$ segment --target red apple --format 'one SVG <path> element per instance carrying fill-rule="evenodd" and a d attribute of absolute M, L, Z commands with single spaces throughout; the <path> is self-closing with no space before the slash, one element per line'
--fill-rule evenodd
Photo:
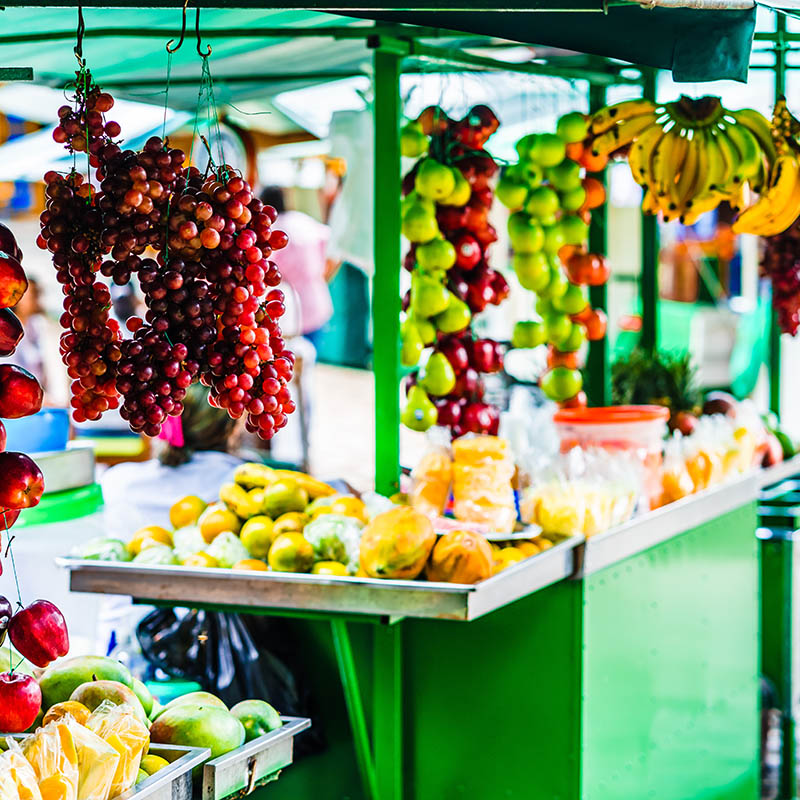
<path fill-rule="evenodd" d="M 478 264 L 482 256 L 482 250 L 476 238 L 471 233 L 462 233 L 453 243 L 456 250 L 456 266 L 465 270 L 471 270 Z"/>
<path fill-rule="evenodd" d="M 18 245 L 14 236 L 10 229 L 2 223 L 0 223 L 0 250 L 13 256 L 21 263 L 23 255 L 21 250 Z"/>
<path fill-rule="evenodd" d="M 52 603 L 46 600 L 37 600 L 18 612 L 12 617 L 8 627 L 9 638 L 17 651 L 37 667 L 45 667 L 57 658 L 66 655 L 69 651 L 69 638 L 65 618 L 59 609 Z"/>
<path fill-rule="evenodd" d="M 12 355 L 15 351 L 24 334 L 22 324 L 14 313 L 10 308 L 2 308 L 0 311 L 0 356 L 4 357 Z"/>
<path fill-rule="evenodd" d="M 412 244 L 409 250 L 404 257 L 403 266 L 407 271 L 412 272 L 416 264 L 416 244 Z"/>
<path fill-rule="evenodd" d="M 463 272 L 457 267 L 453 267 L 447 272 L 448 283 L 448 287 L 461 301 L 466 301 L 469 288 L 469 284 L 465 278 Z"/>
<path fill-rule="evenodd" d="M 437 424 L 446 427 L 452 427 L 458 425 L 461 418 L 462 410 L 462 403 L 457 399 L 450 397 L 439 398 L 435 403 L 438 413 Z"/>
<path fill-rule="evenodd" d="M 14 525 L 20 514 L 20 509 L 12 509 L 0 507 L 0 531 L 9 529 Z M 2 573 L 2 562 L 0 562 L 0 576 Z"/>
<path fill-rule="evenodd" d="M 491 407 L 487 404 L 480 402 L 474 402 L 466 405 L 462 413 L 462 423 L 469 432 L 476 433 L 485 433 L 492 427 L 494 418 L 490 410 Z"/>
<path fill-rule="evenodd" d="M 0 677 L 0 730 L 6 733 L 22 733 L 32 726 L 41 708 L 42 694 L 38 683 L 33 677 L 20 673 L 2 673 Z"/>
<path fill-rule="evenodd" d="M 771 467 L 783 461 L 783 449 L 777 437 L 772 433 L 768 433 L 766 439 L 766 449 L 761 464 L 764 467 Z"/>
<path fill-rule="evenodd" d="M 491 187 L 487 186 L 474 191 L 473 196 L 476 202 L 488 209 L 492 206 L 493 198 L 493 192 Z"/>
<path fill-rule="evenodd" d="M 491 421 L 484 433 L 495 436 L 498 435 L 500 420 L 500 413 L 497 407 L 493 405 L 488 405 L 488 411 Z"/>
<path fill-rule="evenodd" d="M 438 133 L 444 133 L 452 123 L 452 121 L 444 110 L 438 106 L 428 106 L 418 116 L 417 121 L 421 127 L 424 134 L 428 136 Z"/>
<path fill-rule="evenodd" d="M 0 417 L 11 419 L 23 417 L 36 413 L 41 409 L 43 398 L 43 390 L 37 379 L 30 373 L 18 366 L 9 364 L 1 364 L 0 369 Z"/>
<path fill-rule="evenodd" d="M 450 233 L 466 227 L 466 206 L 438 206 L 436 213 L 437 222 L 439 227 L 443 233 Z"/>
<path fill-rule="evenodd" d="M 467 349 L 462 341 L 458 338 L 454 336 L 445 336 L 439 342 L 437 346 L 438 350 L 444 354 L 457 374 L 466 369 L 469 365 L 469 355 Z"/>
<path fill-rule="evenodd" d="M 464 227 L 471 232 L 475 234 L 480 242 L 479 232 L 484 231 L 488 224 L 488 211 L 486 207 L 481 204 L 471 200 L 465 207 L 465 215 L 464 224 L 458 227 Z"/>
<path fill-rule="evenodd" d="M 502 273 L 495 271 L 492 277 L 491 285 L 495 295 L 494 304 L 498 305 L 510 295 L 510 287 Z"/>
<path fill-rule="evenodd" d="M 28 283 L 25 273 L 19 261 L 12 255 L 5 251 L 0 250 L 0 308 L 5 308 L 16 305 L 27 289 Z"/>
<path fill-rule="evenodd" d="M 475 235 L 479 243 L 484 250 L 484 251 L 492 244 L 498 240 L 497 230 L 491 224 L 487 224 L 484 228 L 475 232 Z"/>
<path fill-rule="evenodd" d="M 14 452 L 1 452 L 0 457 L 0 506 L 12 509 L 28 508 L 38 504 L 44 489 L 44 482 L 42 472 L 33 460 L 24 453 Z"/>
<path fill-rule="evenodd" d="M 0 596 L 0 647 L 4 643 L 9 622 L 13 614 L 13 608 L 9 600 L 5 596 Z"/>
<path fill-rule="evenodd" d="M 476 371 L 486 373 L 491 373 L 499 371 L 502 367 L 502 351 L 498 344 L 494 340 L 488 339 L 477 339 L 472 342 L 469 354 L 470 358 L 470 364 Z"/>
<path fill-rule="evenodd" d="M 467 118 L 472 126 L 480 128 L 488 132 L 487 138 L 498 129 L 500 122 L 493 110 L 484 104 L 478 104 L 469 111 Z"/>
<path fill-rule="evenodd" d="M 473 270 L 469 275 L 470 279 L 470 285 L 466 302 L 467 302 L 473 312 L 482 311 L 487 305 L 493 301 L 495 294 L 492 283 L 494 271 L 482 265 Z"/>
<path fill-rule="evenodd" d="M 411 170 L 403 177 L 401 185 L 401 191 L 403 196 L 408 195 L 415 187 L 416 176 L 419 168 L 419 162 L 417 162 Z"/>
<path fill-rule="evenodd" d="M 479 375 L 475 369 L 469 367 L 457 376 L 456 383 L 451 395 L 463 398 L 469 400 L 476 400 L 483 397 L 484 389 L 483 383 Z"/>

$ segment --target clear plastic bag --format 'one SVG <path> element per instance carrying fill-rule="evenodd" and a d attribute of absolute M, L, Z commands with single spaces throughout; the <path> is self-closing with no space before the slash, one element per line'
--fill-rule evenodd
<path fill-rule="evenodd" d="M 109 743 L 88 728 L 77 723 L 72 717 L 66 719 L 77 747 L 79 776 L 78 791 L 78 800 L 108 800 L 111 796 L 112 787 L 121 758 L 117 750 Z"/>
<path fill-rule="evenodd" d="M 21 748 L 24 755 L 33 768 L 36 775 L 42 800 L 77 800 L 79 776 L 77 746 L 66 718 L 50 723 L 22 741 Z"/>
<path fill-rule="evenodd" d="M 12 776 L 6 753 L 0 754 L 0 800 L 21 800 L 17 785 Z"/>
<path fill-rule="evenodd" d="M 140 721 L 131 707 L 127 705 L 115 705 L 105 700 L 91 715 L 85 726 L 112 747 L 119 755 L 119 760 L 110 789 L 111 798 L 128 790 L 135 784 L 141 759 L 149 746 L 150 737 L 148 728 Z"/>
<path fill-rule="evenodd" d="M 412 486 L 409 495 L 410 504 L 418 511 L 433 519 L 441 515 L 445 508 L 449 495 L 453 475 L 451 455 L 446 448 L 437 446 L 425 453 L 411 474 Z"/>
<path fill-rule="evenodd" d="M 9 749 L 0 758 L 5 763 L 0 769 L 6 770 L 14 783 L 19 800 L 42 800 L 35 771 L 24 755 L 17 742 L 10 738 L 7 742 Z"/>

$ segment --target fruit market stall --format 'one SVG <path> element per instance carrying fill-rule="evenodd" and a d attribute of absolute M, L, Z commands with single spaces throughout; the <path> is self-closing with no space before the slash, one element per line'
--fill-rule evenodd
<path fill-rule="evenodd" d="M 575 505 L 574 486 L 531 486 L 529 519 L 517 525 L 509 465 L 495 442 L 472 469 L 493 474 L 491 522 L 500 533 L 494 548 L 468 530 L 438 528 L 415 505 L 367 513 L 358 525 L 360 576 L 349 559 L 347 535 L 313 537 L 309 490 L 298 508 L 267 507 L 266 489 L 293 480 L 325 493 L 309 476 L 272 476 L 221 491 L 214 535 L 200 532 L 199 549 L 179 555 L 180 530 L 147 533 L 117 549 L 114 564 L 100 555 L 66 560 L 74 590 L 128 594 L 142 602 L 191 605 L 287 617 L 304 639 L 304 667 L 325 704 L 324 724 L 331 747 L 297 765 L 269 790 L 275 795 L 379 798 L 529 795 L 532 779 L 542 797 L 626 798 L 658 785 L 663 798 L 692 797 L 698 786 L 728 786 L 727 798 L 753 797 L 757 780 L 758 555 L 753 534 L 760 477 L 750 471 L 756 449 L 747 432 L 723 421 L 721 456 L 702 439 L 674 449 L 675 481 L 651 483 L 641 498 L 664 505 L 635 518 L 595 517 L 597 491 L 581 486 L 581 517 L 542 531 Z M 594 82 L 590 95 L 604 145 L 612 153 L 624 133 L 597 87 L 618 81 L 653 87 L 647 69 L 631 77 L 610 62 L 581 65 L 516 64 L 421 43 L 406 28 L 369 34 L 375 69 L 375 341 L 377 490 L 388 497 L 399 489 L 399 422 L 421 430 L 439 420 L 455 433 L 496 434 L 495 412 L 478 395 L 478 374 L 498 372 L 500 355 L 491 340 L 458 341 L 477 307 L 503 300 L 504 283 L 484 260 L 492 235 L 484 219 L 496 163 L 479 152 L 463 171 L 445 163 L 454 149 L 436 150 L 456 130 L 459 145 L 479 150 L 497 125 L 483 109 L 474 109 L 460 122 L 433 111 L 403 133 L 424 154 L 402 203 L 397 189 L 402 144 L 399 81 L 403 65 L 428 58 L 484 69 L 514 69 L 535 74 L 555 70 Z M 602 202 L 589 208 L 581 171 L 596 157 L 587 124 L 573 118 L 556 132 L 530 137 L 501 191 L 516 216 L 515 259 L 542 303 L 541 321 L 520 329 L 518 336 L 550 343 L 552 360 L 542 389 L 566 404 L 581 394 L 576 352 L 589 337 L 591 381 L 604 392 L 606 361 L 600 314 L 604 304 Z M 189 260 L 236 232 L 238 252 L 280 248 L 282 241 L 244 183 L 220 166 L 213 182 L 188 172 L 178 236 L 169 245 Z M 275 325 L 264 342 L 245 334 L 210 366 L 215 403 L 242 414 L 254 380 L 227 382 L 223 365 L 241 343 L 255 366 L 274 357 L 275 407 L 267 409 L 257 388 L 248 401 L 248 425 L 269 436 L 292 409 L 281 384 L 292 370 Z M 124 190 L 116 210 L 164 205 L 159 191 L 131 185 L 158 162 L 169 185 L 184 155 L 157 141 L 113 176 Z M 147 331 L 122 344 L 128 374 L 143 372 L 142 347 L 163 349 L 162 369 L 174 399 L 201 368 L 177 372 L 190 354 L 165 347 L 157 332 L 137 350 Z M 139 270 L 153 303 L 180 289 L 184 279 L 140 262 L 116 233 L 110 277 L 125 282 L 127 266 Z M 143 401 L 132 379 L 122 377 L 118 386 L 133 426 L 152 434 L 175 408 Z M 440 333 L 449 338 L 411 382 L 404 412 L 397 405 L 401 365 L 411 366 Z M 51 225 L 61 198 L 77 195 L 81 185 L 50 174 L 47 240 L 63 235 Z M 401 228 L 413 245 L 408 315 L 400 321 Z M 447 221 L 457 210 L 480 219 L 468 248 L 454 246 Z M 446 278 L 442 261 L 475 256 L 481 280 Z M 81 145 L 83 110 L 66 108 L 57 136 Z M 732 48 L 731 62 L 693 77 L 741 76 L 741 49 Z M 101 413 L 95 386 L 79 386 L 76 408 Z M 475 736 L 476 725 L 494 717 L 503 709 L 503 736 Z M 223 309 L 228 318 L 246 315 L 249 288 Z M 704 188 L 735 178 L 732 158 L 722 163 Z M 656 123 L 655 103 L 643 98 L 631 118 Z M 66 283 L 84 276 L 70 264 L 58 264 L 60 245 L 51 248 Z M 640 120 L 624 128 L 628 146 L 647 128 Z M 238 220 L 229 232 L 204 224 L 217 216 Z M 436 471 L 426 464 L 417 482 L 436 487 Z M 453 476 L 458 476 L 458 453 L 481 436 L 452 447 Z M 564 425 L 577 423 L 581 408 L 559 412 Z M 92 157 L 116 163 L 112 144 Z M 433 515 L 438 521 L 447 497 L 436 496 Z M 665 192 L 655 191 L 656 201 L 679 190 L 675 179 Z M 664 428 L 667 413 L 648 411 L 654 422 Z M 90 85 L 78 99 L 82 105 L 99 92 Z M 677 66 L 654 51 L 655 66 Z M 352 497 L 338 515 L 354 518 Z M 757 150 L 750 177 L 765 166 Z M 259 284 L 265 273 L 252 270 L 247 279 Z M 713 756 L 696 763 L 713 739 Z M 212 280 L 221 262 L 207 259 Z M 82 322 L 72 328 L 73 339 L 85 334 Z M 256 327 L 251 320 L 232 320 L 245 329 Z M 455 510 L 456 523 L 476 526 Z M 86 135 L 103 135 L 101 120 Z"/>

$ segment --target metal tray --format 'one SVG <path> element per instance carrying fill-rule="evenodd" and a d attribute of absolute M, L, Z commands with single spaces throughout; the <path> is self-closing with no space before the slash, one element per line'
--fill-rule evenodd
<path fill-rule="evenodd" d="M 800 475 L 800 454 L 786 461 L 784 461 L 772 467 L 765 468 L 758 471 L 759 485 L 762 488 L 773 485 L 793 477 Z"/>
<path fill-rule="evenodd" d="M 211 753 L 211 749 L 158 744 L 152 743 L 148 752 L 166 759 L 170 764 L 126 792 L 116 796 L 113 800 L 192 800 L 192 770 L 198 767 L 208 759 Z M 10 738 L 21 739 L 26 738 L 27 734 L 14 734 Z"/>
<path fill-rule="evenodd" d="M 57 559 L 57 563 L 70 571 L 71 591 L 132 596 L 136 600 L 158 603 L 170 602 L 179 606 L 193 606 L 299 610 L 401 618 L 405 617 L 471 620 L 572 575 L 574 567 L 574 551 L 585 539 L 576 535 L 476 585 L 268 572 L 165 566 L 145 566 L 129 563 L 92 561 L 67 558 Z"/>
<path fill-rule="evenodd" d="M 243 797 L 250 794 L 258 787 L 275 779 L 280 771 L 292 763 L 294 737 L 311 726 L 311 719 L 296 717 L 282 717 L 283 726 L 205 764 L 203 771 L 202 800 L 220 800 L 232 796 Z"/>

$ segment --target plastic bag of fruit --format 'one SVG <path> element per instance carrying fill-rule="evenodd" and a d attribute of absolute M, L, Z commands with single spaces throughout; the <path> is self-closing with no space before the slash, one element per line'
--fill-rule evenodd
<path fill-rule="evenodd" d="M 106 800 L 110 797 L 121 758 L 120 754 L 112 745 L 88 728 L 78 723 L 68 715 L 65 720 L 69 727 L 77 747 L 79 778 L 77 800 Z"/>
<path fill-rule="evenodd" d="M 90 715 L 85 726 L 113 748 L 120 755 L 110 788 L 110 797 L 114 797 L 131 788 L 136 781 L 142 756 L 146 751 L 150 741 L 149 729 L 138 719 L 133 708 L 127 705 L 115 705 L 106 700 Z"/>
<path fill-rule="evenodd" d="M 409 494 L 410 505 L 418 511 L 433 519 L 441 515 L 444 511 L 449 496 L 453 474 L 452 455 L 446 447 L 436 446 L 426 452 L 411 473 L 412 484 Z"/>
<path fill-rule="evenodd" d="M 16 784 L 12 777 L 10 768 L 5 752 L 0 755 L 0 800 L 20 800 L 20 795 Z"/>
<path fill-rule="evenodd" d="M 304 527 L 303 536 L 313 546 L 315 559 L 319 561 L 335 561 L 346 565 L 349 574 L 354 574 L 358 571 L 361 534 L 364 526 L 358 519 L 338 514 L 323 514 Z"/>
<path fill-rule="evenodd" d="M 31 765 L 36 775 L 42 800 L 77 800 L 79 780 L 78 755 L 76 743 L 70 725 L 62 719 L 50 723 L 22 741 L 21 748 L 23 755 Z"/>
<path fill-rule="evenodd" d="M 0 756 L 0 795 L 5 798 L 10 780 L 13 785 L 12 794 L 22 800 L 41 800 L 41 793 L 38 786 L 37 776 L 32 767 L 23 754 L 19 746 L 15 740 L 9 739 L 7 743 L 9 749 Z"/>

